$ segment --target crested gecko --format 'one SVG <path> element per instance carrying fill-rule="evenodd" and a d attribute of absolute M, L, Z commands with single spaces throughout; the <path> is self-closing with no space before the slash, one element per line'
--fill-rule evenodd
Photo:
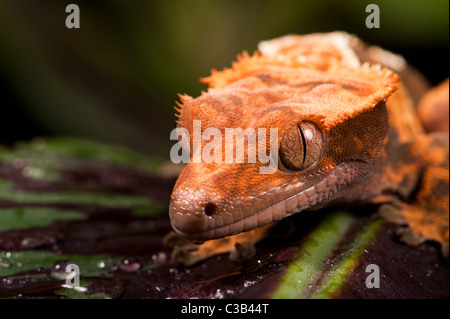
<path fill-rule="evenodd" d="M 213 243 L 203 249 L 207 256 L 220 248 L 212 240 L 244 232 L 245 236 L 273 222 L 305 210 L 314 210 L 334 205 L 388 204 L 387 219 L 408 225 L 402 239 L 413 245 L 430 239 L 440 243 L 444 255 L 448 256 L 449 238 L 449 193 L 448 80 L 430 92 L 423 77 L 400 56 L 364 43 L 356 37 L 343 32 L 333 32 L 324 34 L 290 35 L 259 43 L 257 52 L 251 55 L 244 52 L 231 67 L 220 71 L 213 70 L 209 77 L 201 80 L 210 87 L 197 98 L 180 95 L 177 125 L 193 134 L 193 121 L 201 120 L 203 130 L 211 126 L 223 133 L 226 128 L 277 128 L 278 166 L 272 174 L 260 174 L 259 169 L 263 164 L 258 162 L 230 163 L 188 163 L 180 175 L 171 194 L 169 212 L 172 226 L 178 235 L 191 241 Z M 260 146 L 269 154 L 270 143 Z M 190 144 L 194 142 L 191 133 Z"/>

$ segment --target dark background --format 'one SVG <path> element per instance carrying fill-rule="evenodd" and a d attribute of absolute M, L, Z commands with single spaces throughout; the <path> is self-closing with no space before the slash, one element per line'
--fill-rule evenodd
<path fill-rule="evenodd" d="M 39 136 L 70 135 L 127 145 L 145 152 L 168 157 L 173 141 L 169 140 L 170 131 L 175 127 L 174 104 L 178 92 L 196 96 L 206 87 L 198 82 L 199 77 L 207 76 L 212 67 L 219 69 L 229 66 L 237 54 L 245 50 L 253 53 L 259 41 L 291 33 L 300 34 L 344 30 L 357 35 L 367 42 L 401 54 L 413 65 L 423 72 L 433 85 L 448 77 L 449 17 L 449 0 L 330 1 L 268 0 L 239 1 L 235 0 L 105 1 L 67 1 L 0 0 L 0 144 L 8 145 Z M 366 5 L 370 3 L 379 4 L 381 14 L 381 29 L 366 29 Z M 79 5 L 81 13 L 81 29 L 66 29 L 66 7 L 70 2 Z"/>

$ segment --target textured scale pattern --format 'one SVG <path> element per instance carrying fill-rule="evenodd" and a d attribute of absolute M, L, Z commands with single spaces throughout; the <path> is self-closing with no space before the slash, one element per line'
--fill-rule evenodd
<path fill-rule="evenodd" d="M 260 43 L 258 52 L 252 55 L 241 54 L 231 67 L 222 71 L 213 70 L 210 76 L 201 80 L 210 87 L 197 98 L 181 95 L 177 110 L 177 126 L 189 130 L 191 147 L 194 143 L 193 121 L 201 120 L 201 132 L 210 127 L 217 128 L 224 137 L 226 128 L 253 128 L 256 132 L 261 128 L 278 130 L 278 145 L 284 148 L 280 156 L 301 158 L 302 145 L 294 144 L 301 139 L 292 135 L 292 129 L 309 123 L 316 127 L 323 141 L 316 144 L 306 156 L 309 162 L 298 170 L 277 169 L 273 174 L 259 174 L 259 168 L 265 164 L 259 162 L 253 163 L 189 163 L 180 175 L 171 196 L 170 215 L 173 227 L 180 235 L 190 240 L 201 241 L 223 237 L 263 226 L 304 210 L 312 210 L 332 205 L 351 204 L 394 204 L 396 211 L 390 213 L 391 219 L 408 225 L 404 238 L 411 243 L 431 239 L 441 243 L 444 251 L 448 251 L 448 136 L 424 133 L 430 128 L 423 127 L 415 107 L 421 96 L 418 92 L 426 92 L 420 74 L 410 68 L 402 58 L 382 49 L 368 46 L 355 37 L 342 32 L 301 36 L 287 36 Z M 446 94 L 441 91 L 442 99 L 432 101 L 433 112 L 448 112 L 448 81 Z M 270 154 L 270 142 L 267 135 L 264 152 Z M 429 103 L 423 102 L 422 113 L 427 115 Z M 201 140 L 202 150 L 210 141 Z M 222 151 L 226 148 L 226 141 L 222 140 Z M 404 82 L 401 75 L 410 74 Z"/>

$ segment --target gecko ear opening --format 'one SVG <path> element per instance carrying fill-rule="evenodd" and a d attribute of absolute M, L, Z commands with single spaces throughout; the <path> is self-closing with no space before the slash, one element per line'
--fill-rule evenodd
<path fill-rule="evenodd" d="M 304 170 L 310 167 L 316 163 L 322 155 L 324 143 L 322 133 L 317 126 L 312 122 L 306 121 L 300 123 L 288 131 L 283 137 L 280 144 L 279 151 L 280 162 L 282 163 L 281 169 L 292 171 Z"/>

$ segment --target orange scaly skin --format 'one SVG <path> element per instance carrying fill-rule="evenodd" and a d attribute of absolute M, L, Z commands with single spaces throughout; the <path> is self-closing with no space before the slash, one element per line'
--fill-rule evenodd
<path fill-rule="evenodd" d="M 194 120 L 201 120 L 202 131 L 209 127 L 218 128 L 224 137 L 225 128 L 255 128 L 278 128 L 279 166 L 273 174 L 259 174 L 259 167 L 268 165 L 260 163 L 189 163 L 179 177 L 171 196 L 170 216 L 173 227 L 178 234 L 190 240 L 202 241 L 220 238 L 257 228 L 304 210 L 313 210 L 333 205 L 358 205 L 370 203 L 390 204 L 387 216 L 408 225 L 403 237 L 410 243 L 418 243 L 428 239 L 440 242 L 444 252 L 448 252 L 448 133 L 427 134 L 416 111 L 416 104 L 427 89 L 425 80 L 400 57 L 376 47 L 367 46 L 358 39 L 342 32 L 301 36 L 288 36 L 260 43 L 258 52 L 251 56 L 244 54 L 228 69 L 212 72 L 211 76 L 202 80 L 211 88 L 196 99 L 182 95 L 178 126 L 188 130 L 192 141 Z M 446 92 L 441 88 L 439 101 L 428 96 L 431 106 L 420 106 L 424 114 L 448 113 L 448 81 Z M 270 145 L 267 141 L 265 152 L 269 155 Z M 440 124 L 439 130 L 445 130 L 445 124 Z M 202 140 L 202 148 L 210 141 Z"/>

